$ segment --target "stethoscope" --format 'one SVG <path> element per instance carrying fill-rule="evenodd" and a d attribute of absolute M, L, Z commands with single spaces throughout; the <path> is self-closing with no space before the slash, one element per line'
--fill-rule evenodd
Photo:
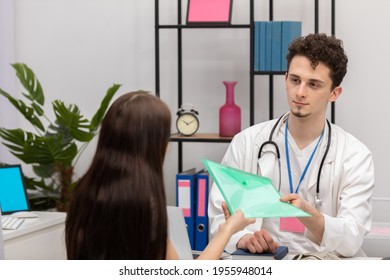
<path fill-rule="evenodd" d="M 315 200 L 315 207 L 318 208 L 320 207 L 322 203 L 322 199 L 320 197 L 320 181 L 322 169 L 324 163 L 330 147 L 331 141 L 331 127 L 330 122 L 326 119 L 327 124 L 328 128 L 328 134 L 327 145 L 323 156 L 319 167 L 317 178 L 316 194 L 314 198 Z M 265 141 L 260 147 L 258 154 L 258 160 L 260 159 L 263 149 L 266 145 L 270 145 L 274 146 L 276 152 L 276 156 L 278 160 L 279 174 L 279 182 L 278 189 L 280 192 L 281 186 L 281 170 L 280 153 L 278 145 L 275 141 L 272 140 L 273 138 L 274 133 L 280 122 L 284 117 L 286 115 L 282 115 L 277 121 L 273 127 L 270 133 L 268 141 Z"/>

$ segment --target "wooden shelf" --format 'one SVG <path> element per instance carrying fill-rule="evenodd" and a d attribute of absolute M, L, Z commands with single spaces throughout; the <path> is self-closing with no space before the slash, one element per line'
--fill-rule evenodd
<path fill-rule="evenodd" d="M 220 134 L 214 133 L 197 133 L 191 136 L 184 136 L 178 133 L 175 133 L 171 135 L 170 141 L 175 142 L 222 142 L 229 143 L 232 139 L 234 137 L 222 137 L 218 135 Z"/>

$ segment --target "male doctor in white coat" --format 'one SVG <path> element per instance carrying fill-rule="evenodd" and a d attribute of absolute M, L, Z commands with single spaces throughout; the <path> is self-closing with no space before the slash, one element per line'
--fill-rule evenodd
<path fill-rule="evenodd" d="M 372 155 L 368 148 L 353 136 L 337 126 L 326 121 L 326 114 L 328 103 L 336 101 L 342 92 L 341 83 L 347 71 L 347 57 L 344 51 L 342 41 L 326 34 L 312 34 L 295 39 L 290 45 L 287 57 L 288 69 L 285 78 L 287 97 L 290 109 L 279 121 L 273 120 L 255 125 L 237 134 L 232 141 L 221 163 L 236 168 L 270 178 L 283 195 L 281 201 L 288 202 L 310 214 L 312 217 L 296 218 L 268 218 L 258 219 L 244 230 L 233 235 L 226 249 L 230 253 L 240 248 L 253 252 L 274 252 L 279 244 L 288 246 L 290 254 L 329 253 L 344 257 L 365 256 L 361 248 L 365 235 L 370 231 L 372 220 L 372 208 L 371 201 L 374 185 L 374 168 Z M 211 190 L 209 204 L 210 233 L 214 235 L 225 218 L 221 208 L 223 197 L 215 184 Z M 267 144 L 260 150 L 261 145 L 270 139 L 277 144 L 280 154 L 280 166 L 277 158 L 275 145 Z M 319 168 L 319 189 L 317 190 Z"/>

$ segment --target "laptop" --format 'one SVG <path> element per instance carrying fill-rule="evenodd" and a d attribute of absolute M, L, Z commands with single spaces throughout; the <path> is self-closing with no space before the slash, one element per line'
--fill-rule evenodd
<path fill-rule="evenodd" d="M 0 226 L 0 260 L 4 260 L 5 256 L 4 258 L 4 243 L 3 239 L 2 226 Z M 0 211 L 0 222 L 2 218 L 1 208 Z"/>
<path fill-rule="evenodd" d="M 168 224 L 168 236 L 172 244 L 176 250 L 180 260 L 193 260 L 193 254 L 190 243 L 184 216 L 181 209 L 179 207 L 171 206 L 167 206 Z"/>
<path fill-rule="evenodd" d="M 26 188 L 24 183 L 22 170 L 21 165 L 11 165 L 7 166 L 0 166 L 0 209 L 3 215 L 10 214 L 15 212 L 24 211 L 30 211 L 30 207 L 27 195 Z"/>

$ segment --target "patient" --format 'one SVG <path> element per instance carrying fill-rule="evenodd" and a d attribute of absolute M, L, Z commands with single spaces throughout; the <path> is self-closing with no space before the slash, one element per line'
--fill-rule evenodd
<path fill-rule="evenodd" d="M 165 191 L 163 177 L 163 166 L 166 149 L 170 139 L 171 113 L 165 103 L 153 95 L 141 91 L 124 94 L 112 104 L 103 121 L 95 155 L 90 167 L 75 188 L 66 221 L 65 237 L 68 259 L 177 259 L 178 256 L 167 235 L 168 229 Z M 227 221 L 221 225 L 218 233 L 210 242 L 198 259 L 218 259 L 231 236 L 253 222 L 255 219 L 247 219 L 240 210 L 230 216 L 225 203 L 222 207 Z"/>

